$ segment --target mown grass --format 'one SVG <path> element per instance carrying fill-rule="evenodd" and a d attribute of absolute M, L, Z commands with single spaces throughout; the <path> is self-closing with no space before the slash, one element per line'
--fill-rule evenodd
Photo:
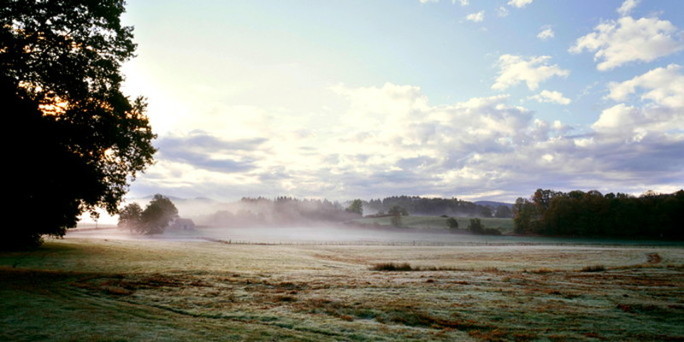
<path fill-rule="evenodd" d="M 0 340 L 22 341 L 45 340 L 83 340 L 106 341 L 129 340 L 257 340 L 326 341 L 483 340 L 490 341 L 541 340 L 575 341 L 616 340 L 675 340 L 684 338 L 684 251 L 680 248 L 517 246 L 467 247 L 313 246 L 228 245 L 208 242 L 116 241 L 67 239 L 49 242 L 37 251 L 22 253 L 0 253 Z M 379 263 L 421 272 L 382 272 L 368 268 Z M 604 265 L 602 272 L 577 272 L 587 265 Z M 651 262 L 657 252 L 658 263 Z"/>

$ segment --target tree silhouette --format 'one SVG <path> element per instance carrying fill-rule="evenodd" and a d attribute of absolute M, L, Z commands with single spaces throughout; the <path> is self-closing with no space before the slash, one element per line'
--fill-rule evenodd
<path fill-rule="evenodd" d="M 346 210 L 347 212 L 354 213 L 359 215 L 363 215 L 363 201 L 359 199 L 354 199 Z"/>
<path fill-rule="evenodd" d="M 131 203 L 125 207 L 120 211 L 119 216 L 118 226 L 124 228 L 128 228 L 132 230 L 141 224 L 143 210 L 138 203 Z"/>
<path fill-rule="evenodd" d="M 529 199 L 518 198 L 514 207 L 514 220 L 516 233 L 524 233 L 569 236 L 672 239 L 684 240 L 684 190 L 671 194 L 657 194 L 650 191 L 639 197 L 622 194 L 609 193 L 604 195 L 595 190 L 585 192 L 577 190 L 566 193 L 540 189 Z"/>
<path fill-rule="evenodd" d="M 446 221 L 447 225 L 450 229 L 458 229 L 459 227 L 458 221 L 457 219 L 453 217 L 449 217 Z"/>
<path fill-rule="evenodd" d="M 408 214 L 407 210 L 404 208 L 400 206 L 395 205 L 388 210 L 388 214 L 391 215 L 390 222 L 392 226 L 397 227 L 401 227 L 402 225 L 402 216 L 407 216 Z"/>
<path fill-rule="evenodd" d="M 5 0 L 0 8 L 0 96 L 6 127 L 13 132 L 12 136 L 5 134 L 5 169 L 10 186 L 5 196 L 12 199 L 6 210 L 11 215 L 0 243 L 0 248 L 16 248 L 40 244 L 42 234 L 63 235 L 66 229 L 75 226 L 79 215 L 102 207 L 112 214 L 116 212 L 130 181 L 150 163 L 155 150 L 150 143 L 155 136 L 144 113 L 146 107 L 143 98 L 129 99 L 119 90 L 123 78 L 119 70 L 122 63 L 133 56 L 135 45 L 132 40 L 132 28 L 122 26 L 119 19 L 124 9 L 123 0 L 67 0 L 33 1 Z"/>
<path fill-rule="evenodd" d="M 142 213 L 140 217 L 140 222 L 137 226 L 133 226 L 133 230 L 147 235 L 163 233 L 172 220 L 178 217 L 178 211 L 177 209 L 170 199 L 157 193 Z"/>

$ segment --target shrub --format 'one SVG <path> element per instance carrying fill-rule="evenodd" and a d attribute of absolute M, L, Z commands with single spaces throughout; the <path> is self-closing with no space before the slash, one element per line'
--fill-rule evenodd
<path fill-rule="evenodd" d="M 401 264 L 389 263 L 383 263 L 379 264 L 376 264 L 370 267 L 370 270 L 377 271 L 411 271 L 418 270 L 413 268 L 410 264 L 406 263 Z"/>
<path fill-rule="evenodd" d="M 606 270 L 604 266 L 602 265 L 596 265 L 592 266 L 587 266 L 581 269 L 581 272 L 602 272 Z"/>
<path fill-rule="evenodd" d="M 500 230 L 501 229 L 493 228 L 485 228 L 482 233 L 484 235 L 500 235 L 502 234 Z"/>

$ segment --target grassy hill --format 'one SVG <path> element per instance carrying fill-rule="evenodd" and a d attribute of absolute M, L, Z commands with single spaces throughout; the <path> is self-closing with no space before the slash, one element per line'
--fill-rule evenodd
<path fill-rule="evenodd" d="M 404 216 L 402 219 L 402 226 L 407 228 L 420 229 L 448 229 L 446 217 L 438 216 Z M 513 232 L 513 220 L 509 218 L 480 218 L 481 221 L 486 228 L 495 228 L 499 229 L 505 234 Z M 353 221 L 356 223 L 364 225 L 370 225 L 391 226 L 391 216 L 386 216 L 384 217 L 365 217 Z M 471 218 L 465 217 L 456 217 L 460 230 L 467 230 Z"/>

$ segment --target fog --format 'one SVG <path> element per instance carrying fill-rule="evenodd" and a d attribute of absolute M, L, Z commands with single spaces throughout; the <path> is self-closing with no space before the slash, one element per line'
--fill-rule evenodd
<path fill-rule="evenodd" d="M 312 200 L 298 200 L 290 198 L 278 198 L 274 200 L 256 198 L 230 203 L 221 203 L 205 199 L 183 200 L 173 200 L 181 217 L 192 219 L 196 225 L 195 229 L 183 230 L 176 228 L 169 228 L 162 234 L 147 236 L 133 233 L 126 229 L 116 228 L 116 219 L 98 224 L 79 224 L 80 228 L 67 230 L 66 238 L 81 238 L 135 240 L 202 241 L 210 243 L 302 244 L 389 245 L 452 245 L 475 244 L 525 244 L 606 243 L 606 240 L 579 239 L 562 239 L 546 237 L 535 237 L 474 235 L 464 230 L 456 231 L 434 228 L 402 228 L 374 225 L 361 225 L 352 221 L 362 216 L 347 212 L 342 205 L 328 201 Z M 146 205 L 146 200 L 138 200 L 141 206 Z"/>
<path fill-rule="evenodd" d="M 158 240 L 181 241 L 201 241 L 225 243 L 284 244 L 333 244 L 384 245 L 443 245 L 468 243 L 511 242 L 512 237 L 486 237 L 462 233 L 451 233 L 445 230 L 427 230 L 423 229 L 363 227 L 327 224 L 316 226 L 294 226 L 272 227 L 261 226 L 243 227 L 222 227 L 200 228 L 188 231 L 168 230 L 164 234 L 152 235 L 143 235 L 132 233 L 125 229 L 113 227 L 88 228 L 72 229 L 67 232 L 66 238 L 83 238 L 125 240 Z"/>

